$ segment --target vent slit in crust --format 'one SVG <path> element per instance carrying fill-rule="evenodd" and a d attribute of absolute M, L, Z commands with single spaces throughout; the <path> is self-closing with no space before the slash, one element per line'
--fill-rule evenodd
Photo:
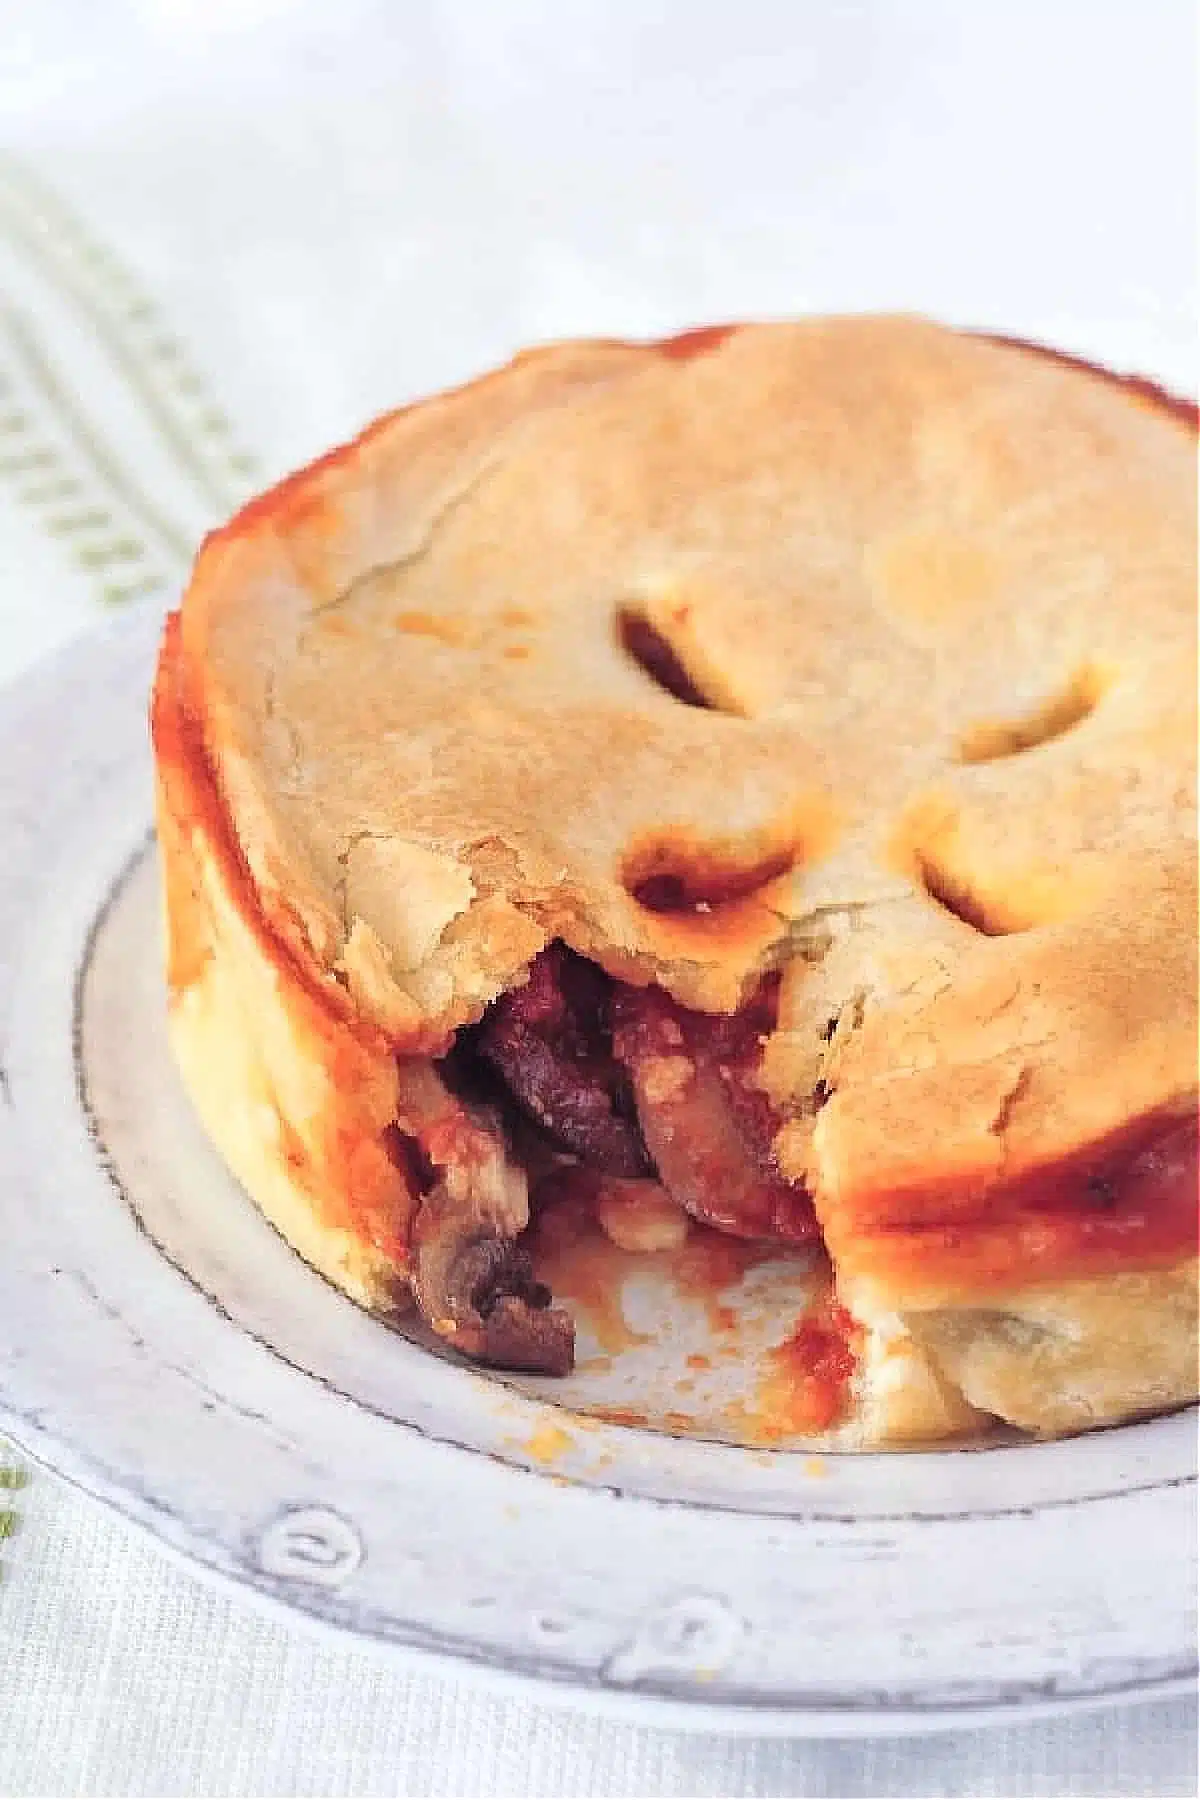
<path fill-rule="evenodd" d="M 656 687 L 686 706 L 704 710 L 718 710 L 713 702 L 697 685 L 668 639 L 642 614 L 629 606 L 620 608 L 617 615 L 617 638 L 622 649 Z"/>
<path fill-rule="evenodd" d="M 1028 751 L 1062 736 L 1090 717 L 1112 683 L 1111 675 L 1092 665 L 1082 667 L 1055 695 L 1025 717 L 977 724 L 961 737 L 958 746 L 958 760 L 965 764 L 989 762 Z"/>
<path fill-rule="evenodd" d="M 694 919 L 719 913 L 722 909 L 761 895 L 795 866 L 800 851 L 785 848 L 753 862 L 738 862 L 725 851 L 678 844 L 669 840 L 660 845 L 648 844 L 626 859 L 621 879 L 632 896 L 646 911 L 662 915 L 686 915 Z"/>
<path fill-rule="evenodd" d="M 1013 922 L 1013 916 L 1007 909 L 990 904 L 971 884 L 932 851 L 918 849 L 914 855 L 924 891 L 935 904 L 979 934 L 990 937 L 1006 936 L 1027 926 Z"/>

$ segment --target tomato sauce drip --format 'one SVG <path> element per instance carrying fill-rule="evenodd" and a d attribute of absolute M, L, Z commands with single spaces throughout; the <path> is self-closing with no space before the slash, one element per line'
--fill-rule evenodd
<path fill-rule="evenodd" d="M 738 1326 L 738 1314 L 728 1299 L 750 1270 L 774 1254 L 773 1247 L 729 1236 L 694 1222 L 687 1243 L 671 1258 L 671 1273 L 675 1286 L 681 1295 L 697 1300 L 705 1307 L 710 1330 L 715 1335 L 732 1333 Z"/>
<path fill-rule="evenodd" d="M 850 1403 L 852 1379 L 857 1368 L 861 1329 L 841 1305 L 827 1298 L 802 1319 L 790 1337 L 768 1354 L 768 1372 L 758 1388 L 759 1433 L 768 1442 L 788 1436 L 829 1431 L 843 1419 Z"/>
<path fill-rule="evenodd" d="M 633 1274 L 651 1268 L 665 1276 L 679 1295 L 703 1306 L 714 1338 L 737 1330 L 738 1316 L 729 1299 L 749 1271 L 776 1253 L 771 1246 L 732 1237 L 693 1222 L 684 1243 L 676 1249 L 648 1252 L 624 1250 L 609 1240 L 599 1225 L 594 1208 L 602 1181 L 594 1172 L 568 1165 L 545 1177 L 533 1191 L 534 1218 L 528 1240 L 535 1271 L 560 1300 L 570 1301 L 578 1319 L 587 1324 L 602 1353 L 613 1356 L 650 1340 L 627 1323 L 622 1302 L 622 1286 Z M 688 1358 L 692 1367 L 711 1367 L 710 1357 Z"/>
<path fill-rule="evenodd" d="M 596 1173 L 571 1164 L 555 1171 L 537 1184 L 532 1199 L 534 1215 L 528 1245 L 537 1277 L 548 1285 L 557 1300 L 569 1302 L 578 1322 L 586 1323 L 602 1353 L 611 1357 L 650 1340 L 633 1328 L 626 1318 L 622 1301 L 623 1283 L 642 1261 L 636 1254 L 622 1250 L 603 1233 L 594 1211 L 600 1180 Z"/>
<path fill-rule="evenodd" d="M 658 353 L 672 360 L 685 361 L 708 353 L 718 348 L 738 327 L 734 324 L 699 326 L 656 342 L 653 347 Z"/>

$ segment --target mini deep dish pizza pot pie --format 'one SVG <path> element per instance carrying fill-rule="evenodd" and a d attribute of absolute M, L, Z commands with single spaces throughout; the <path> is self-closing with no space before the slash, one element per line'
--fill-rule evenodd
<path fill-rule="evenodd" d="M 527 1249 L 529 1218 L 583 1194 L 620 1238 L 669 1243 L 692 1227 L 829 1255 L 840 1393 L 816 1437 L 850 1449 L 952 1437 L 996 1420 L 1049 1435 L 1171 1407 L 1196 1396 L 1195 432 L 1186 409 L 1144 387 L 1030 348 L 904 319 L 849 318 L 697 332 L 653 347 L 594 341 L 539 350 L 465 388 L 395 414 L 257 501 L 207 541 L 163 644 L 153 703 L 173 1047 L 205 1126 L 258 1206 L 306 1260 L 361 1303 L 388 1312 L 413 1302 L 445 1343 L 481 1363 L 562 1374 L 572 1364 L 573 1320 L 537 1279 Z"/>

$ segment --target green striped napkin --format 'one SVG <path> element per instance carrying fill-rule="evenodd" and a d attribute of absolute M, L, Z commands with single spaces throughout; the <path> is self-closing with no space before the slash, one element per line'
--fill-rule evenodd
<path fill-rule="evenodd" d="M 18 1489 L 25 1485 L 27 1477 L 16 1458 L 16 1453 L 0 1440 L 0 1571 L 3 1565 L 2 1552 L 4 1541 L 11 1537 L 17 1526 L 18 1513 L 13 1502 Z"/>

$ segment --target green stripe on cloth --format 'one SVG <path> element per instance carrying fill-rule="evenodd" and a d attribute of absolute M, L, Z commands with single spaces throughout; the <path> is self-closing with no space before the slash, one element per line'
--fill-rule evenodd
<path fill-rule="evenodd" d="M 9 1497 L 26 1484 L 27 1476 L 15 1460 L 15 1454 L 6 1446 L 0 1443 L 0 1546 L 15 1533 L 18 1522 L 17 1508 L 8 1503 Z"/>

